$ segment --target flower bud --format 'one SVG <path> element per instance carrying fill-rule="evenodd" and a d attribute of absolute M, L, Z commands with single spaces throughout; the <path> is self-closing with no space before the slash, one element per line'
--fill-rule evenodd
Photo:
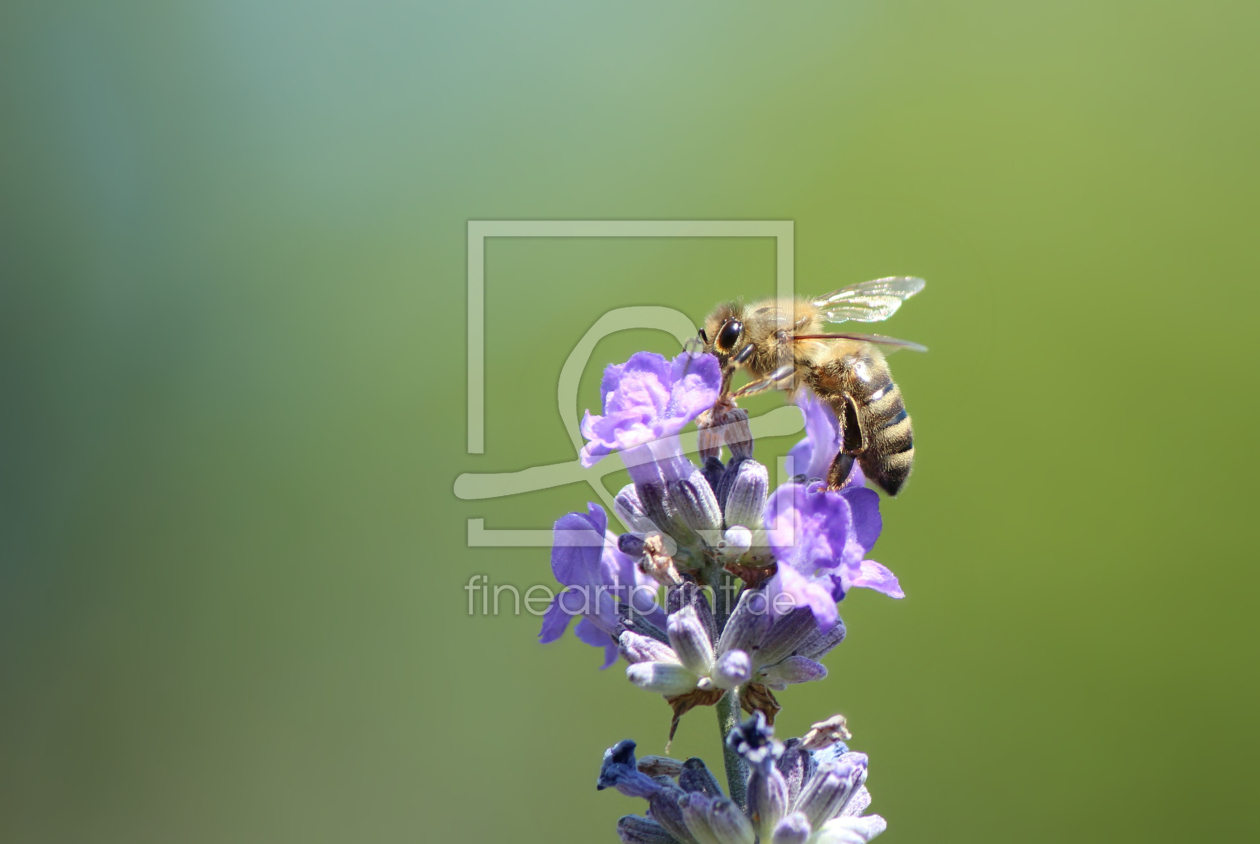
<path fill-rule="evenodd" d="M 760 528 L 769 490 L 768 468 L 750 458 L 731 461 L 718 484 L 718 499 L 727 526 L 740 525 L 751 528 Z"/>
<path fill-rule="evenodd" d="M 770 839 L 771 844 L 805 844 L 812 834 L 812 828 L 807 818 L 798 811 L 788 815 L 778 822 Z"/>
<path fill-rule="evenodd" d="M 788 685 L 824 679 L 827 675 L 827 669 L 821 664 L 800 656 L 792 656 L 774 665 L 765 668 L 759 673 L 765 684 L 774 688 L 782 689 Z"/>
<path fill-rule="evenodd" d="M 698 844 L 697 840 L 688 829 L 680 802 L 685 793 L 677 787 L 666 787 L 649 797 L 650 815 L 675 839 L 683 844 Z"/>
<path fill-rule="evenodd" d="M 716 491 L 720 479 L 724 473 L 725 467 L 721 460 L 715 456 L 705 457 L 703 466 L 701 471 L 712 490 Z"/>
<path fill-rule="evenodd" d="M 773 622 L 768 601 L 763 591 L 744 589 L 723 630 L 718 645 L 718 652 L 740 650 L 751 653 L 762 643 L 762 639 L 770 629 Z"/>
<path fill-rule="evenodd" d="M 782 774 L 773 766 L 764 765 L 750 769 L 747 785 L 748 812 L 762 839 L 767 840 L 771 832 L 789 809 L 789 793 L 787 784 Z"/>
<path fill-rule="evenodd" d="M 754 444 L 747 411 L 728 402 L 720 403 L 697 418 L 698 440 L 701 457 L 718 456 L 722 445 L 726 445 L 730 450 L 733 458 L 752 457 Z"/>
<path fill-rule="evenodd" d="M 678 760 L 667 757 L 651 755 L 640 758 L 636 764 L 640 771 L 651 776 L 657 776 L 676 777 L 680 775 L 683 763 Z"/>
<path fill-rule="evenodd" d="M 620 742 L 605 752 L 596 789 L 601 790 L 611 787 L 630 797 L 647 798 L 661 789 L 661 785 L 637 769 L 634 754 L 635 742 L 627 739 Z"/>
<path fill-rule="evenodd" d="M 782 755 L 776 763 L 776 767 L 784 777 L 788 787 L 789 803 L 794 803 L 802 790 L 805 783 L 811 779 L 816 769 L 816 764 L 811 753 L 803 748 L 801 738 L 792 738 L 785 741 Z"/>
<path fill-rule="evenodd" d="M 798 654 L 815 661 L 819 660 L 842 642 L 846 632 L 842 619 L 838 617 L 833 626 L 825 633 L 821 633 L 806 642 L 797 649 Z"/>
<path fill-rule="evenodd" d="M 696 675 L 677 663 L 665 662 L 646 662 L 628 665 L 626 673 L 629 680 L 644 690 L 668 696 L 683 694 L 695 688 L 698 680 Z"/>
<path fill-rule="evenodd" d="M 692 757 L 685 761 L 682 765 L 677 784 L 686 792 L 700 792 L 710 797 L 722 797 L 722 790 L 717 780 L 700 758 Z"/>
<path fill-rule="evenodd" d="M 714 654 L 708 632 L 698 616 L 694 607 L 688 604 L 669 616 L 667 626 L 667 633 L 671 644 L 683 666 L 697 675 L 707 675 L 713 666 Z"/>
<path fill-rule="evenodd" d="M 823 825 L 819 837 L 819 842 L 868 842 L 886 830 L 888 824 L 879 814 L 862 817 L 843 817 L 837 818 Z"/>
<path fill-rule="evenodd" d="M 614 510 L 623 523 L 633 532 L 646 534 L 658 530 L 647 514 L 634 484 L 627 484 L 617 495 L 614 500 Z"/>
<path fill-rule="evenodd" d="M 699 844 L 728 844 L 718 836 L 710 823 L 712 800 L 701 792 L 687 794 L 678 800 L 687 829 Z"/>
<path fill-rule="evenodd" d="M 645 635 L 628 630 L 621 633 L 618 639 L 618 647 L 621 654 L 629 663 L 634 664 L 649 662 L 678 663 L 677 655 L 669 646 L 664 643 Z"/>
<path fill-rule="evenodd" d="M 872 798 L 865 785 L 862 785 L 846 804 L 841 813 L 841 816 L 849 816 L 856 817 L 861 815 L 870 806 Z"/>
<path fill-rule="evenodd" d="M 711 676 L 714 686 L 725 689 L 731 689 L 749 680 L 752 674 L 751 659 L 746 651 L 740 650 L 734 650 L 723 653 L 715 662 Z"/>
<path fill-rule="evenodd" d="M 696 471 L 687 479 L 668 482 L 666 509 L 671 513 L 692 532 L 703 538 L 709 545 L 716 545 L 716 535 L 720 532 L 722 525 L 722 514 L 717 498 L 702 474 Z"/>
<path fill-rule="evenodd" d="M 644 541 L 647 534 L 637 533 L 620 534 L 617 538 L 617 547 L 620 552 L 626 555 L 636 559 L 642 556 L 644 551 Z"/>
<path fill-rule="evenodd" d="M 635 488 L 638 500 L 648 521 L 649 531 L 664 532 L 679 541 L 688 541 L 683 528 L 670 513 L 667 501 L 667 491 L 665 483 L 657 481 L 647 483 L 637 484 Z"/>
<path fill-rule="evenodd" d="M 758 665 L 773 665 L 791 655 L 801 646 L 817 634 L 818 628 L 812 610 L 808 607 L 797 607 L 774 621 L 772 626 L 761 643 L 761 648 L 754 654 Z"/>
<path fill-rule="evenodd" d="M 724 444 L 721 428 L 714 424 L 714 413 L 711 409 L 701 414 L 696 420 L 697 430 L 697 443 L 700 456 L 707 464 L 709 460 L 720 460 L 721 449 Z"/>
<path fill-rule="evenodd" d="M 733 801 L 727 798 L 720 798 L 713 801 L 709 817 L 710 826 L 724 844 L 754 844 L 757 836 L 750 821 Z"/>
<path fill-rule="evenodd" d="M 752 545 L 753 535 L 749 529 L 739 524 L 726 530 L 718 546 L 718 550 L 728 559 L 735 559 L 747 552 Z"/>
<path fill-rule="evenodd" d="M 865 754 L 845 754 L 840 762 L 821 765 L 802 791 L 796 802 L 795 809 L 805 814 L 816 829 L 826 822 L 839 815 L 849 799 L 865 781 L 867 760 Z"/>
<path fill-rule="evenodd" d="M 644 817 L 629 815 L 619 819 L 617 829 L 618 835 L 623 844 L 676 844 L 676 839 L 665 830 L 657 821 Z"/>

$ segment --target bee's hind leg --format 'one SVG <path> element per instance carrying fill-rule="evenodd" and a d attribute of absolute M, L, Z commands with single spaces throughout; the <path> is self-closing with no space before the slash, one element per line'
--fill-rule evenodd
<path fill-rule="evenodd" d="M 740 398 L 759 393 L 777 386 L 783 381 L 791 377 L 795 371 L 795 366 L 790 363 L 777 369 L 764 378 L 746 384 L 733 394 L 731 398 Z"/>
<path fill-rule="evenodd" d="M 851 474 L 855 461 L 855 457 L 865 452 L 867 445 L 867 438 L 859 423 L 856 404 L 850 395 L 844 394 L 837 414 L 841 429 L 841 439 L 840 450 L 829 469 L 826 489 L 835 490 L 841 489 Z"/>
<path fill-rule="evenodd" d="M 840 490 L 850 477 L 856 460 L 853 455 L 842 452 L 838 453 L 831 465 L 828 473 L 826 489 L 831 490 Z"/>

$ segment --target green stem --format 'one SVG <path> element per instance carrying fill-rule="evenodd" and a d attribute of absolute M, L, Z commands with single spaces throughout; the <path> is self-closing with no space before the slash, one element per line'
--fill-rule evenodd
<path fill-rule="evenodd" d="M 736 689 L 732 689 L 719 700 L 716 707 L 722 742 L 724 763 L 730 798 L 742 808 L 746 809 L 746 772 L 743 760 L 727 743 L 727 738 L 731 731 L 738 724 L 740 708 Z"/>

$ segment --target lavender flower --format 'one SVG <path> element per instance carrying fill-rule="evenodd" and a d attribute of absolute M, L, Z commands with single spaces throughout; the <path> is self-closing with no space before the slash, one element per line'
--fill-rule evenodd
<path fill-rule="evenodd" d="M 681 761 L 652 757 L 636 762 L 634 741 L 623 741 L 606 751 L 597 786 L 649 801 L 649 815 L 622 817 L 617 829 L 622 841 L 647 844 L 862 844 L 884 830 L 883 818 L 861 814 L 869 804 L 866 755 L 848 752 L 846 723 L 840 716 L 816 724 L 804 738 L 777 743 L 771 730 L 779 705 L 772 692 L 828 676 L 820 660 L 846 635 L 836 605 L 852 587 L 866 587 L 898 598 L 904 596 L 893 572 L 866 557 L 882 531 L 878 494 L 866 488 L 856 465 L 840 490 L 828 490 L 815 479 L 825 478 L 840 448 L 841 428 L 830 406 L 806 391 L 797 396 L 807 434 L 790 452 L 797 476 L 772 492 L 766 467 L 755 460 L 748 414 L 721 393 L 723 375 L 714 356 L 686 352 L 672 360 L 644 352 L 606 370 L 601 387 L 603 415 L 583 418 L 581 464 L 587 467 L 618 451 L 633 481 L 615 496 L 614 509 L 629 531 L 617 537 L 608 531 L 605 512 L 595 504 L 557 520 L 551 568 L 565 588 L 546 610 L 540 637 L 545 643 L 560 638 L 574 614 L 578 639 L 604 649 L 606 668 L 622 654 L 632 684 L 663 696 L 674 710 L 671 739 L 681 716 L 694 707 L 715 705 L 728 744 L 724 758 L 729 798 L 700 759 Z M 692 421 L 698 423 L 701 467 L 683 455 L 678 434 Z M 663 585 L 667 613 L 655 604 L 654 592 Z M 754 717 L 735 727 L 740 708 Z"/>
<path fill-rule="evenodd" d="M 683 453 L 678 435 L 685 426 L 713 405 L 719 394 L 722 376 L 715 357 L 684 352 L 669 363 L 662 356 L 645 352 L 633 355 L 627 363 L 607 367 L 601 386 L 604 414 L 596 417 L 587 412 L 580 427 L 588 442 L 581 451 L 581 465 L 591 466 L 613 451 L 618 450 L 633 482 L 633 495 L 624 491 L 619 497 L 619 516 L 645 533 L 664 533 L 675 543 L 672 556 L 686 568 L 704 565 L 704 553 L 721 542 L 722 514 L 716 494 L 706 477 Z"/>
<path fill-rule="evenodd" d="M 654 760 L 652 769 L 677 771 L 677 776 L 649 776 L 634 759 L 634 742 L 624 741 L 605 752 L 598 788 L 614 787 L 628 795 L 649 800 L 649 816 L 624 816 L 618 823 L 618 835 L 625 844 L 752 844 L 759 840 L 768 844 L 865 844 L 886 829 L 886 822 L 878 815 L 862 815 L 872 799 L 865 785 L 868 761 L 865 754 L 851 752 L 841 743 L 822 750 L 807 750 L 798 738 L 782 744 L 774 740 L 773 732 L 759 713 L 730 732 L 728 743 L 750 767 L 746 807 L 728 799 L 701 759 L 694 758 L 665 766 Z"/>
<path fill-rule="evenodd" d="M 567 587 L 556 595 L 544 613 L 540 641 L 546 644 L 559 639 L 575 616 L 582 617 L 574 629 L 580 641 L 605 650 L 604 669 L 616 661 L 618 653 L 617 636 L 620 631 L 620 609 L 625 604 L 663 624 L 664 613 L 654 603 L 655 582 L 637 569 L 634 559 L 618 550 L 616 537 L 607 530 L 607 515 L 598 504 L 589 503 L 586 513 L 570 513 L 555 522 L 552 556 L 552 571 L 557 580 Z"/>
<path fill-rule="evenodd" d="M 559 637 L 567 623 L 560 613 L 580 610 L 579 639 L 605 647 L 605 667 L 615 659 L 608 642 L 615 637 L 632 683 L 665 696 L 675 707 L 675 721 L 690 706 L 715 703 L 725 690 L 736 690 L 745 708 L 773 713 L 779 708 L 770 691 L 827 676 L 818 659 L 844 637 L 835 605 L 852 586 L 867 586 L 901 597 L 896 578 L 882 566 L 864 558 L 881 531 L 878 494 L 857 485 L 829 492 L 819 484 L 788 483 L 770 495 L 767 469 L 754 459 L 747 413 L 717 398 L 722 376 L 712 356 L 684 353 L 670 363 L 660 356 L 640 352 L 623 365 L 607 367 L 603 381 L 603 416 L 585 415 L 582 432 L 590 439 L 581 456 L 587 465 L 618 449 L 634 480 L 615 496 L 616 511 L 632 532 L 618 537 L 615 551 L 605 546 L 599 566 L 592 551 L 579 557 L 557 544 L 552 567 L 569 589 L 557 598 L 544 621 L 543 641 Z M 630 558 L 639 559 L 635 583 L 648 574 L 674 591 L 685 585 L 730 583 L 723 569 L 750 581 L 724 630 L 719 631 L 707 601 L 678 603 L 668 619 L 625 619 L 624 605 L 604 596 L 578 608 L 576 590 L 586 602 L 591 588 L 631 583 Z M 838 426 L 831 408 L 811 395 L 799 398 L 807 424 L 807 438 L 795 448 L 798 455 L 821 473 L 837 451 Z M 702 471 L 682 454 L 678 433 L 701 414 L 701 450 L 706 462 Z M 592 535 L 604 529 L 603 511 L 569 515 L 568 520 L 587 524 Z M 831 645 L 811 655 L 799 651 L 838 628 Z M 724 444 L 733 452 L 728 465 L 719 460 Z M 751 607 L 765 611 L 759 620 Z M 628 609 L 647 612 L 639 603 Z"/>
<path fill-rule="evenodd" d="M 604 416 L 585 415 L 582 431 L 590 440 L 582 452 L 585 466 L 619 448 L 634 481 L 617 496 L 618 514 L 633 532 L 620 540 L 623 550 L 641 555 L 647 537 L 657 532 L 668 538 L 670 561 L 685 571 L 714 565 L 763 566 L 776 561 L 779 569 L 770 585 L 771 597 L 786 596 L 791 606 L 809 606 L 823 631 L 836 622 L 836 603 L 854 586 L 868 587 L 897 598 L 904 595 L 894 574 L 881 564 L 864 559 L 881 531 L 878 494 L 860 485 L 863 479 L 856 468 L 842 491 L 824 491 L 820 485 L 787 484 L 768 497 L 768 472 L 752 456 L 752 443 L 744 411 L 718 404 L 724 416 L 705 429 L 706 466 L 701 471 L 682 454 L 677 433 L 714 403 L 721 381 L 715 358 L 684 353 L 670 363 L 660 356 L 641 352 L 622 365 L 608 367 L 603 380 Z M 806 421 L 807 437 L 793 449 L 793 458 L 805 467 L 805 477 L 823 476 L 838 451 L 839 426 L 831 407 L 806 390 L 797 397 Z M 734 458 L 724 467 L 717 456 L 722 441 L 730 442 Z"/>
<path fill-rule="evenodd" d="M 635 483 L 688 478 L 695 467 L 683 456 L 677 436 L 686 425 L 712 406 L 719 396 L 721 373 L 716 358 L 710 355 L 695 355 L 685 352 L 670 362 L 658 354 L 641 352 L 634 355 L 624 364 L 607 366 L 601 384 L 604 415 L 595 417 L 587 411 L 581 424 L 581 432 L 589 441 L 580 452 L 582 466 L 590 467 L 613 451 L 619 451 Z"/>
<path fill-rule="evenodd" d="M 667 617 L 665 640 L 634 628 L 646 629 L 646 625 L 624 625 L 618 640 L 621 653 L 628 661 L 627 676 L 639 688 L 663 695 L 672 702 L 693 692 L 718 693 L 709 700 L 702 695 L 687 699 L 689 705 L 713 704 L 723 691 L 732 689 L 750 711 L 760 709 L 772 720 L 779 706 L 768 690 L 784 690 L 788 685 L 824 679 L 828 672 L 819 660 L 842 642 L 846 631 L 838 619 L 824 631 L 808 607 L 775 616 L 764 588 L 744 589 L 736 606 L 715 641 L 713 616 L 706 596 L 687 583 L 670 590 L 668 602 L 680 606 Z"/>
<path fill-rule="evenodd" d="M 877 539 L 882 527 L 877 492 L 864 488 L 848 488 L 838 491 L 827 491 L 819 484 L 788 483 L 776 490 L 767 501 L 764 518 L 767 538 L 779 566 L 770 586 L 772 600 L 780 594 L 791 596 L 791 606 L 809 606 L 822 628 L 827 629 L 837 618 L 835 604 L 854 586 L 871 588 L 895 598 L 905 597 L 896 578 L 884 565 L 863 558 Z"/>

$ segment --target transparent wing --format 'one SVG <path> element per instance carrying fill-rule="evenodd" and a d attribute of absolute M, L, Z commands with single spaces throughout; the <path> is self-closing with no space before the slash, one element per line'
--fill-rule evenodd
<path fill-rule="evenodd" d="M 821 315 L 827 322 L 838 323 L 848 321 L 872 322 L 885 320 L 896 311 L 904 300 L 922 290 L 926 284 L 923 279 L 912 277 L 887 277 L 850 286 L 815 299 L 811 303 L 820 309 Z"/>
<path fill-rule="evenodd" d="M 889 353 L 898 349 L 906 349 L 918 352 L 924 352 L 928 351 L 927 347 L 914 342 L 877 334 L 841 333 L 825 333 L 827 334 L 793 335 L 794 340 L 826 340 L 830 339 L 845 340 L 851 340 L 870 343 L 885 347 Z"/>

